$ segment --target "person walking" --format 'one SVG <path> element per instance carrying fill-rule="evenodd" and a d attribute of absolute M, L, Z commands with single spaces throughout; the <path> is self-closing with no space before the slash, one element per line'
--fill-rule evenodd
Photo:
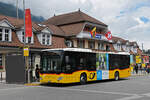
<path fill-rule="evenodd" d="M 39 76 L 40 70 L 38 66 L 38 65 L 37 63 L 35 71 L 36 81 L 39 81 Z"/>
<path fill-rule="evenodd" d="M 136 74 L 138 74 L 138 66 L 139 65 L 135 64 L 135 68 L 134 66 Z"/>

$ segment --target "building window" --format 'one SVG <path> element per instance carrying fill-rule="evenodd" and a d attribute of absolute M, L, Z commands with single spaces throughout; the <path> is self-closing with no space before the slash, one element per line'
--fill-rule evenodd
<path fill-rule="evenodd" d="M 134 53 L 137 53 L 137 48 L 135 46 L 133 49 Z"/>
<path fill-rule="evenodd" d="M 50 45 L 50 38 L 51 38 L 49 34 L 42 34 L 42 44 L 45 45 Z"/>
<path fill-rule="evenodd" d="M 0 54 L 0 70 L 4 69 L 3 68 L 2 61 L 2 54 Z"/>
<path fill-rule="evenodd" d="M 47 35 L 47 45 L 51 44 L 50 43 L 50 35 Z"/>
<path fill-rule="evenodd" d="M 31 43 L 31 37 L 28 37 L 28 43 Z"/>
<path fill-rule="evenodd" d="M 104 50 L 104 44 L 102 43 L 98 43 L 98 49 L 100 50 Z"/>
<path fill-rule="evenodd" d="M 45 44 L 45 34 L 43 34 L 42 37 L 42 44 L 46 45 Z"/>
<path fill-rule="evenodd" d="M 10 39 L 11 34 L 11 30 L 7 28 L 2 28 L 1 26 L 0 31 L 0 41 L 10 41 L 11 37 Z"/>
<path fill-rule="evenodd" d="M 121 44 L 117 44 L 117 50 L 120 51 L 121 51 Z"/>
<path fill-rule="evenodd" d="M 33 43 L 33 34 L 32 32 L 32 37 L 25 37 L 25 32 L 23 31 L 19 31 L 18 34 L 18 36 L 21 42 L 24 43 L 29 43 L 29 44 Z"/>
<path fill-rule="evenodd" d="M 110 46 L 108 45 L 106 45 L 106 51 L 110 51 Z"/>
<path fill-rule="evenodd" d="M 127 51 L 130 52 L 130 46 L 127 46 Z"/>
<path fill-rule="evenodd" d="M 9 29 L 5 29 L 5 41 L 9 41 Z"/>
<path fill-rule="evenodd" d="M 89 41 L 88 46 L 90 49 L 95 49 L 95 42 L 93 41 Z"/>
<path fill-rule="evenodd" d="M 31 54 L 29 57 L 28 62 L 29 62 L 29 66 L 32 70 L 34 67 L 34 65 L 35 61 L 34 63 L 35 59 L 34 55 Z"/>
<path fill-rule="evenodd" d="M 22 41 L 24 44 L 25 40 L 25 35 L 23 31 L 22 33 Z"/>
<path fill-rule="evenodd" d="M 0 29 L 0 41 L 2 41 L 2 31 L 3 31 L 1 27 Z"/>
<path fill-rule="evenodd" d="M 77 43 L 79 48 L 84 48 L 84 40 L 78 40 Z"/>

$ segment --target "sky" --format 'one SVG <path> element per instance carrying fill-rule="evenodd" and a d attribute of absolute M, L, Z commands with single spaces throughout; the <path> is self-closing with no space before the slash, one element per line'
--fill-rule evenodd
<path fill-rule="evenodd" d="M 150 0 L 25 0 L 25 4 L 26 8 L 30 8 L 32 13 L 32 14 L 40 16 L 42 16 L 47 19 L 51 17 L 55 14 L 55 15 L 59 15 L 65 13 L 73 12 L 78 10 L 80 7 L 80 10 L 89 15 L 99 20 L 108 25 L 108 28 L 111 32 L 113 36 L 117 36 L 125 39 L 131 41 L 137 41 L 138 44 L 140 48 L 142 48 L 142 44 L 143 42 L 144 49 L 150 49 L 150 12 L 149 14 L 150 8 Z M 0 0 L 1 2 L 10 3 L 16 5 L 16 0 Z M 23 8 L 22 5 L 22 1 L 24 0 L 18 0 L 19 2 L 19 8 Z"/>

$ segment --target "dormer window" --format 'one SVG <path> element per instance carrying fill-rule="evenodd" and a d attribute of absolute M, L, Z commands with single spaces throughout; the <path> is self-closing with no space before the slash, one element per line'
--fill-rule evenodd
<path fill-rule="evenodd" d="M 44 34 L 43 32 L 42 37 L 42 44 L 45 45 L 50 45 L 50 38 L 51 38 L 49 34 Z"/>
<path fill-rule="evenodd" d="M 7 29 L 5 29 L 5 41 L 9 41 L 9 30 Z"/>
<path fill-rule="evenodd" d="M 25 38 L 25 34 L 23 30 L 21 30 L 17 32 L 17 35 L 19 39 L 23 43 L 26 41 L 26 43 L 32 44 L 34 40 L 33 40 L 33 33 L 32 33 L 32 37 L 27 37 Z M 26 40 L 25 39 L 26 39 Z"/>
<path fill-rule="evenodd" d="M 47 27 L 42 30 L 41 31 L 39 34 L 37 34 L 38 39 L 41 44 L 44 45 L 51 45 L 52 41 L 52 34 L 51 30 Z"/>
<path fill-rule="evenodd" d="M 117 44 L 117 50 L 120 51 L 121 51 L 121 44 Z"/>
<path fill-rule="evenodd" d="M 50 35 L 47 35 L 47 45 L 51 44 L 50 43 Z"/>
<path fill-rule="evenodd" d="M 4 28 L 0 27 L 0 41 L 11 41 L 11 36 L 12 32 L 11 34 L 11 29 L 7 28 Z"/>

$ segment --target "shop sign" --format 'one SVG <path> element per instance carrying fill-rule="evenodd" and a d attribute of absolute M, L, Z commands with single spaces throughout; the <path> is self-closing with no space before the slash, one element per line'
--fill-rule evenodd
<path fill-rule="evenodd" d="M 24 56 L 29 56 L 29 48 L 25 47 L 24 50 Z"/>

